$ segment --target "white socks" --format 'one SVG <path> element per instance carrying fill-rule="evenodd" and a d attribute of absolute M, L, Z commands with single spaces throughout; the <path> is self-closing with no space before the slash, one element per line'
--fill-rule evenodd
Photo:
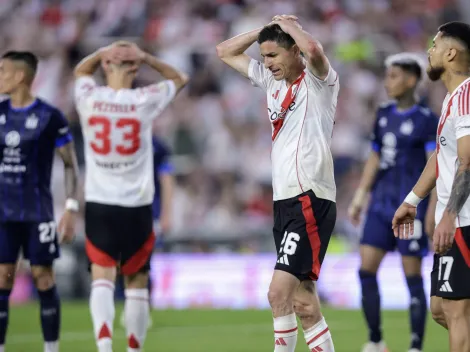
<path fill-rule="evenodd" d="M 125 289 L 125 305 L 124 309 L 126 330 L 128 342 L 128 352 L 139 352 L 142 350 L 147 331 L 149 318 L 149 292 L 147 288 L 143 289 Z"/>
<path fill-rule="evenodd" d="M 294 352 L 296 346 L 298 330 L 297 326 L 297 322 L 295 312 L 286 316 L 274 318 L 274 327 L 275 347 L 274 352 Z"/>
<path fill-rule="evenodd" d="M 311 352 L 333 352 L 335 351 L 333 343 L 329 329 L 323 316 L 322 319 L 312 327 L 304 331 L 305 339 L 309 348 Z"/>
<path fill-rule="evenodd" d="M 94 329 L 95 336 L 98 349 L 99 352 L 112 352 L 112 343 L 113 323 L 115 314 L 114 299 L 114 283 L 108 280 L 103 279 L 93 280 L 91 287 L 90 302 L 90 308 Z"/>

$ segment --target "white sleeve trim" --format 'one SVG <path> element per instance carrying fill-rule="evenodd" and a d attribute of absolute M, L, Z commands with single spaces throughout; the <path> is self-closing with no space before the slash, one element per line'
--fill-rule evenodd
<path fill-rule="evenodd" d="M 248 71 L 248 77 L 250 80 L 252 85 L 254 86 L 258 86 L 258 85 L 254 80 L 254 65 L 258 64 L 258 61 L 254 59 L 251 59 L 249 64 Z"/>
<path fill-rule="evenodd" d="M 455 123 L 456 123 L 455 127 L 455 131 L 456 139 L 459 139 L 466 136 L 470 135 L 470 115 L 466 115 L 462 116 L 458 116 L 456 119 Z M 458 122 L 462 122 L 462 125 L 459 125 Z"/>
<path fill-rule="evenodd" d="M 175 97 L 176 93 L 176 86 L 174 81 L 172 80 L 167 80 L 168 88 L 169 91 L 168 92 L 169 98 L 170 96 L 169 100 L 171 100 Z"/>

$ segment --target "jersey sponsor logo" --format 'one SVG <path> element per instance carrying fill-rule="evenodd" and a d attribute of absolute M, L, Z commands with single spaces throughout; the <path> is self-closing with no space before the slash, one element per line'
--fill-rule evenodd
<path fill-rule="evenodd" d="M 0 125 L 4 125 L 6 122 L 6 116 L 7 115 L 3 114 L 1 115 L 0 116 Z"/>
<path fill-rule="evenodd" d="M 7 147 L 3 149 L 3 153 L 2 158 L 0 165 L 0 173 L 8 172 L 11 173 L 22 173 L 26 172 L 26 166 L 21 164 L 21 149 L 16 147 L 20 146 L 21 138 L 20 134 L 16 131 L 11 131 L 6 134 L 5 139 L 5 143 Z"/>
<path fill-rule="evenodd" d="M 381 160 L 380 165 L 381 169 L 386 169 L 395 166 L 395 161 L 397 152 L 396 148 L 397 144 L 397 139 L 394 133 L 388 132 L 384 134 L 382 139 Z"/>
<path fill-rule="evenodd" d="M 59 134 L 64 135 L 68 133 L 69 129 L 69 128 L 70 127 L 66 126 L 64 127 L 63 127 L 58 130 Z"/>
<path fill-rule="evenodd" d="M 439 138 L 439 142 L 441 146 L 446 146 L 447 144 L 446 138 L 444 136 L 440 136 Z"/>
<path fill-rule="evenodd" d="M 13 148 L 17 147 L 20 143 L 21 139 L 20 134 L 16 131 L 11 131 L 7 133 L 5 137 L 5 144 L 9 147 Z"/>
<path fill-rule="evenodd" d="M 36 129 L 38 124 L 38 117 L 34 114 L 33 114 L 29 116 L 28 117 L 25 122 L 25 128 L 30 129 Z"/>
<path fill-rule="evenodd" d="M 289 106 L 288 110 L 284 111 L 285 112 L 279 111 L 274 111 L 269 108 L 268 107 L 268 112 L 271 123 L 279 119 L 284 119 L 287 113 L 287 111 L 294 111 L 296 107 L 296 103 L 294 102 L 292 102 Z"/>

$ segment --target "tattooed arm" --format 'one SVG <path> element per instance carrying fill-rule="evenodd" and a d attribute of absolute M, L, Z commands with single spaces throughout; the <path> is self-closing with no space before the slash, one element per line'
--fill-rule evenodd
<path fill-rule="evenodd" d="M 58 147 L 58 152 L 64 164 L 65 183 L 66 195 L 66 199 L 77 199 L 78 181 L 78 165 L 75 153 L 74 142 L 70 142 L 65 145 L 59 148 Z"/>
<path fill-rule="evenodd" d="M 461 138 L 457 141 L 458 167 L 453 183 L 450 197 L 447 205 L 445 213 L 455 220 L 470 194 L 470 135 Z"/>
<path fill-rule="evenodd" d="M 73 241 L 75 234 L 75 230 L 76 214 L 78 210 L 78 203 L 77 199 L 78 193 L 78 165 L 76 157 L 74 145 L 72 141 L 57 149 L 63 161 L 64 165 L 65 186 L 67 199 L 65 209 L 66 209 L 61 219 L 58 227 L 58 231 L 61 237 L 61 242 L 65 242 L 65 243 Z"/>

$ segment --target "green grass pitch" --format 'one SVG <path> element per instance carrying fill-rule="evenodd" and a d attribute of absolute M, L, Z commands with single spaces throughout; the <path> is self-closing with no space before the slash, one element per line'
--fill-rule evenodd
<path fill-rule="evenodd" d="M 179 311 L 169 310 L 151 312 L 154 324 L 148 334 L 145 348 L 146 352 L 273 352 L 273 341 L 271 315 L 269 311 L 242 310 L 194 310 Z M 35 303 L 29 305 L 12 307 L 10 311 L 10 320 L 6 348 L 6 352 L 21 352 L 42 351 L 42 340 L 40 331 L 38 307 Z M 61 352 L 96 351 L 93 338 L 91 324 L 87 302 L 63 303 L 62 315 Z M 367 334 L 360 311 L 340 310 L 325 308 L 324 313 L 332 333 L 337 352 L 359 352 Z M 407 352 L 409 339 L 407 311 L 386 311 L 383 317 L 383 329 L 390 352 Z M 446 331 L 433 322 L 429 314 L 424 352 L 443 352 L 448 350 Z M 118 305 L 116 312 L 114 339 L 114 352 L 125 352 L 126 341 L 124 331 L 118 324 L 123 305 Z M 300 332 L 296 351 L 308 351 Z"/>

